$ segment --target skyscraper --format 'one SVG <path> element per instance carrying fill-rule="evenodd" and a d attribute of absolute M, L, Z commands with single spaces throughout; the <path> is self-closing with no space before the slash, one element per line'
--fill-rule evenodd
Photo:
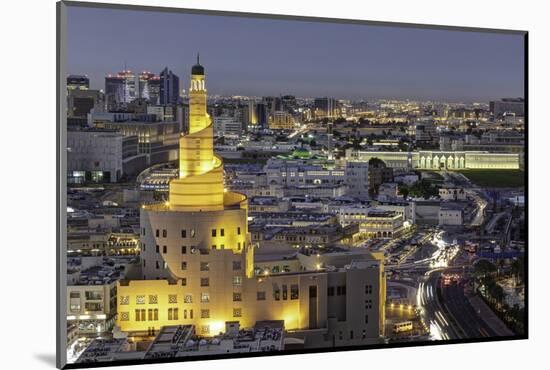
<path fill-rule="evenodd" d="M 69 75 L 67 78 L 67 89 L 70 90 L 85 90 L 89 89 L 89 79 L 87 76 L 83 75 Z"/>
<path fill-rule="evenodd" d="M 159 103 L 162 105 L 177 104 L 179 96 L 179 77 L 166 67 L 160 72 L 159 97 Z"/>
<path fill-rule="evenodd" d="M 114 75 L 109 74 L 105 78 L 105 95 L 108 108 L 111 109 L 115 108 L 120 105 L 129 103 L 139 97 L 139 79 L 131 70 L 124 70 Z"/>

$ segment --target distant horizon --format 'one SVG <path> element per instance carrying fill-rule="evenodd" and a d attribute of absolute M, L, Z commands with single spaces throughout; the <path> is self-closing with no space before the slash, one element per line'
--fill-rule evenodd
<path fill-rule="evenodd" d="M 146 70 L 158 75 L 166 66 L 180 77 L 180 90 L 187 90 L 191 66 L 196 62 L 196 54 L 201 53 L 201 64 L 206 68 L 208 95 L 231 96 L 268 96 L 291 95 L 304 98 L 327 97 L 349 100 L 402 100 L 456 103 L 485 103 L 503 98 L 524 98 L 524 52 L 523 35 L 436 29 L 408 28 L 393 26 L 347 24 L 325 22 L 285 20 L 147 11 L 68 7 L 68 74 L 88 75 L 91 89 L 104 90 L 106 75 L 116 73 L 126 68 L 137 73 Z"/>

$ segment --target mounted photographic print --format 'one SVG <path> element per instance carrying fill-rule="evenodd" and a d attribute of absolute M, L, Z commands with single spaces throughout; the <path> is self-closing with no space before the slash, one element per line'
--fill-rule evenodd
<path fill-rule="evenodd" d="M 398 347 L 527 338 L 527 32 L 287 16 L 71 2 L 58 2 L 58 368 L 73 368 L 381 348 L 399 353 Z"/>

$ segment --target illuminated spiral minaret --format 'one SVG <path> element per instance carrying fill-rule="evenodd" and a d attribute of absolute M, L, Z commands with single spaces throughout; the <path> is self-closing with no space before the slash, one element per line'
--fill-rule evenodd
<path fill-rule="evenodd" d="M 223 165 L 221 159 L 214 154 L 213 143 L 213 127 L 212 120 L 207 112 L 207 95 L 204 68 L 199 62 L 199 58 L 197 55 L 197 64 L 192 67 L 189 91 L 189 133 L 180 137 L 179 142 L 179 178 L 170 182 L 169 193 L 169 205 L 172 210 L 206 211 L 223 209 L 224 203 Z"/>

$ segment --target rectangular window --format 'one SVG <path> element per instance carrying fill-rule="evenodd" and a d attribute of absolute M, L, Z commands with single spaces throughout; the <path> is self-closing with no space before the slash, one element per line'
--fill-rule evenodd
<path fill-rule="evenodd" d="M 196 229 L 191 229 L 190 234 L 191 234 L 191 238 L 195 238 L 196 235 L 195 230 Z"/>
<path fill-rule="evenodd" d="M 185 229 L 182 229 L 181 232 L 181 236 L 182 238 L 186 238 L 187 237 L 187 233 Z"/>
<path fill-rule="evenodd" d="M 220 236 L 223 237 L 224 237 L 224 229 L 222 229 L 224 228 L 220 229 Z"/>
<path fill-rule="evenodd" d="M 233 317 L 241 317 L 242 315 L 242 309 L 240 308 L 234 308 L 233 311 Z"/>
<path fill-rule="evenodd" d="M 200 265 L 200 271 L 209 271 L 209 263 L 207 262 L 201 262 Z"/>
<path fill-rule="evenodd" d="M 235 302 L 242 301 L 242 294 L 238 292 L 234 292 L 233 295 L 233 301 Z"/>
<path fill-rule="evenodd" d="M 373 286 L 371 285 L 366 285 L 365 288 L 365 294 L 372 294 L 373 288 Z"/>
<path fill-rule="evenodd" d="M 159 269 L 160 267 L 160 262 L 159 261 L 155 261 L 156 263 L 156 269 Z"/>
<path fill-rule="evenodd" d="M 365 315 L 365 323 L 368 324 L 369 320 L 368 322 L 369 316 L 367 315 Z"/>
<path fill-rule="evenodd" d="M 166 238 L 167 236 L 167 230 L 165 229 L 164 228 L 162 234 L 163 238 Z"/>
<path fill-rule="evenodd" d="M 145 295 L 137 295 L 136 298 L 136 304 L 145 304 Z"/>
<path fill-rule="evenodd" d="M 80 298 L 80 292 L 70 292 L 70 298 Z"/>
<path fill-rule="evenodd" d="M 156 228 L 156 237 L 159 237 L 160 236 L 159 232 L 160 233 L 158 228 L 157 230 Z"/>
<path fill-rule="evenodd" d="M 242 277 L 240 276 L 233 276 L 233 286 L 241 286 L 242 284 Z"/>
<path fill-rule="evenodd" d="M 181 264 L 181 270 L 187 270 L 187 263 L 186 261 L 182 261 Z"/>
<path fill-rule="evenodd" d="M 120 304 L 123 305 L 129 305 L 130 301 L 129 296 L 121 296 L 120 299 Z"/>
<path fill-rule="evenodd" d="M 210 297 L 209 293 L 203 293 L 205 292 L 201 293 L 201 303 L 209 303 L 210 301 Z"/>
<path fill-rule="evenodd" d="M 334 296 L 334 287 L 328 287 L 327 292 L 327 296 Z"/>
<path fill-rule="evenodd" d="M 257 294 L 257 299 L 258 301 L 262 301 L 266 299 L 266 296 L 265 291 L 258 291 Z"/>
<path fill-rule="evenodd" d="M 237 235 L 241 235 L 241 228 L 239 227 L 237 227 Z"/>
<path fill-rule="evenodd" d="M 167 252 L 167 246 L 165 246 L 167 245 L 163 246 L 163 254 L 166 254 Z"/>
<path fill-rule="evenodd" d="M 211 232 L 212 237 L 216 237 L 216 229 L 212 229 Z"/>
<path fill-rule="evenodd" d="M 211 248 L 211 249 L 216 250 L 217 249 L 216 245 L 212 245 Z"/>
<path fill-rule="evenodd" d="M 177 302 L 177 295 L 175 294 L 169 294 L 168 297 L 168 303 L 172 304 L 176 304 Z"/>
<path fill-rule="evenodd" d="M 143 253 L 144 252 L 146 251 L 146 244 L 145 243 L 141 243 Z"/>
<path fill-rule="evenodd" d="M 159 245 L 156 245 L 156 253 L 160 253 L 160 250 Z"/>
<path fill-rule="evenodd" d="M 179 309 L 177 308 L 173 308 L 173 320 L 178 320 L 179 318 Z"/>
<path fill-rule="evenodd" d="M 282 285 L 282 288 L 283 300 L 287 300 L 288 296 L 287 287 L 287 285 Z"/>
<path fill-rule="evenodd" d="M 201 318 L 209 318 L 210 316 L 210 310 L 208 309 L 201 309 Z"/>
<path fill-rule="evenodd" d="M 237 249 L 240 250 L 241 250 L 241 244 L 239 241 L 237 244 Z"/>
<path fill-rule="evenodd" d="M 182 286 L 187 286 L 187 279 L 186 278 L 182 278 L 181 280 L 182 282 Z"/>
<path fill-rule="evenodd" d="M 191 303 L 193 302 L 192 297 L 192 295 L 190 294 L 186 294 L 184 297 L 184 303 Z"/>
<path fill-rule="evenodd" d="M 233 270 L 236 271 L 241 270 L 242 266 L 241 265 L 241 261 L 233 261 Z"/>
<path fill-rule="evenodd" d="M 184 317 L 182 318 L 187 319 L 187 309 L 184 309 L 183 312 Z"/>
<path fill-rule="evenodd" d="M 193 319 L 193 309 L 190 309 L 190 319 Z"/>
<path fill-rule="evenodd" d="M 186 246 L 182 246 L 181 249 L 181 254 L 186 254 L 187 252 L 187 248 Z"/>
<path fill-rule="evenodd" d="M 200 285 L 201 287 L 205 287 L 209 286 L 209 278 L 201 278 L 200 283 Z"/>
<path fill-rule="evenodd" d="M 280 301 L 280 290 L 278 289 L 274 289 L 273 294 L 274 298 L 276 301 Z"/>
<path fill-rule="evenodd" d="M 146 310 L 144 309 L 136 309 L 135 312 L 135 321 L 145 321 L 146 319 Z"/>
<path fill-rule="evenodd" d="M 290 299 L 293 300 L 298 299 L 299 297 L 299 286 L 295 284 L 292 284 L 290 290 Z"/>
<path fill-rule="evenodd" d="M 87 291 L 86 290 L 85 295 L 86 300 L 102 300 L 103 298 L 103 294 L 102 292 L 94 291 Z"/>
<path fill-rule="evenodd" d="M 158 296 L 156 295 L 149 295 L 149 304 L 158 304 Z"/>

